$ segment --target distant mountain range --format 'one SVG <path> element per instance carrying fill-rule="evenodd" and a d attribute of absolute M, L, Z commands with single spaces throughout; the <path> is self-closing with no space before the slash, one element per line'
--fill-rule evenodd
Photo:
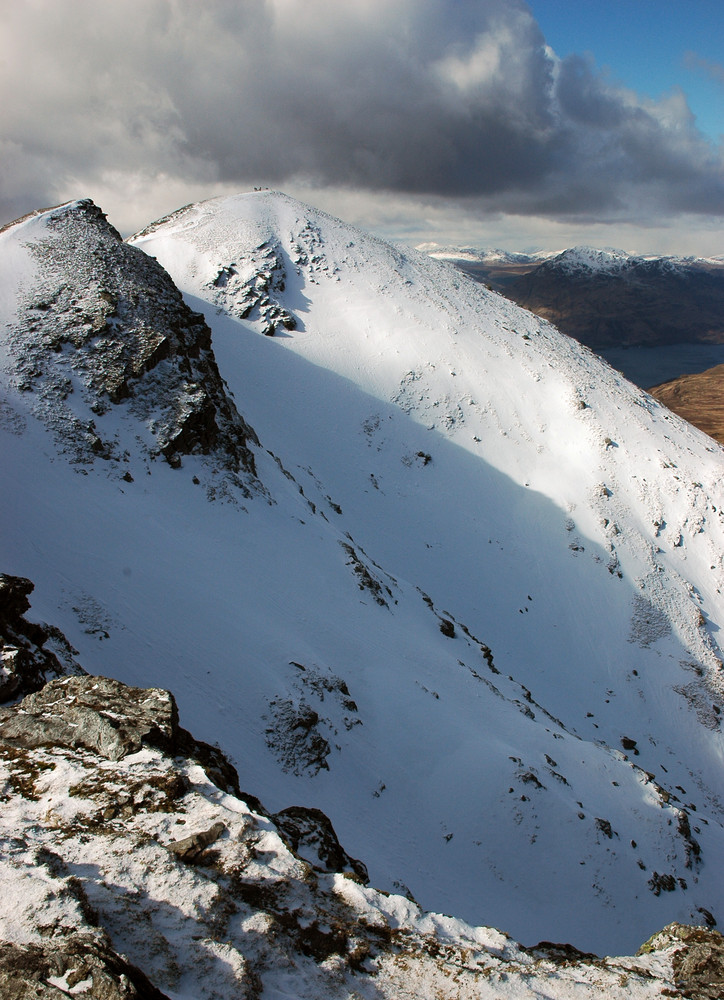
<path fill-rule="evenodd" d="M 696 258 L 636 256 L 619 250 L 577 247 L 555 254 L 523 254 L 500 251 L 445 248 L 423 243 L 423 249 L 435 257 L 452 261 L 458 268 L 553 323 L 560 329 L 600 353 L 610 348 L 656 346 L 680 343 L 724 344 L 724 258 Z"/>
<path fill-rule="evenodd" d="M 424 244 L 419 248 L 437 258 L 447 260 L 464 272 L 556 325 L 559 329 L 595 350 L 642 387 L 649 389 L 675 411 L 724 443 L 717 402 L 724 392 L 723 372 L 715 367 L 724 362 L 724 257 L 707 258 L 639 256 L 619 250 L 576 247 L 559 253 L 515 254 L 500 250 L 480 250 Z M 670 387 L 662 397 L 654 386 L 682 375 L 689 376 L 677 391 Z M 705 378 L 692 377 L 706 370 Z"/>
<path fill-rule="evenodd" d="M 34 214 L 0 231 L 0 586 L 2 690 L 11 702 L 50 679 L 52 684 L 0 713 L 0 788 L 4 789 L 0 969 L 29 948 L 48 987 L 83 996 L 69 964 L 68 938 L 81 935 L 98 962 L 128 978 L 140 969 L 161 995 L 330 998 L 419 996 L 514 997 L 658 996 L 683 979 L 672 967 L 677 932 L 667 932 L 654 959 L 601 962 L 592 954 L 629 954 L 669 922 L 699 926 L 700 943 L 724 917 L 723 735 L 724 521 L 722 448 L 554 326 L 428 255 L 401 250 L 277 192 L 259 192 L 185 207 L 124 242 L 93 203 L 81 200 Z"/>

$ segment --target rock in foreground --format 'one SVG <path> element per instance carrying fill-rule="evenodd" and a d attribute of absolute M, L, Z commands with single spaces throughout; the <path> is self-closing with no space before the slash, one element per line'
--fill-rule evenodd
<path fill-rule="evenodd" d="M 6 905 L 0 920 L 0 994 L 7 998 L 79 996 L 117 1000 L 170 996 L 344 998 L 350 997 L 453 996 L 462 998 L 513 997 L 612 997 L 719 996 L 703 978 L 715 962 L 714 978 L 720 980 L 721 935 L 702 928 L 663 933 L 644 956 L 602 960 L 559 945 L 524 949 L 495 929 L 471 927 L 450 917 L 424 913 L 410 899 L 382 894 L 364 885 L 364 867 L 342 850 L 327 819 L 318 810 L 296 807 L 280 814 L 277 826 L 256 801 L 240 798 L 234 770 L 218 751 L 197 742 L 179 727 L 175 702 L 169 692 L 131 688 L 110 679 L 87 676 L 59 678 L 4 713 L 0 726 L 2 876 Z"/>

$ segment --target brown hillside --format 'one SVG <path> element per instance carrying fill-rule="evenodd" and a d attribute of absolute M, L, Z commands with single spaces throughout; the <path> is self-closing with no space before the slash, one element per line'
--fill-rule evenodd
<path fill-rule="evenodd" d="M 649 389 L 651 394 L 670 409 L 699 428 L 724 445 L 724 363 L 700 373 L 683 375 L 675 379 Z"/>

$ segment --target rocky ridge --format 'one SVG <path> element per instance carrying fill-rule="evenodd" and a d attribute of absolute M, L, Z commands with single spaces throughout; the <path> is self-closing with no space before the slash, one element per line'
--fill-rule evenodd
<path fill-rule="evenodd" d="M 464 1000 L 495 998 L 563 998 L 679 996 L 709 1000 L 720 996 L 724 977 L 724 941 L 715 930 L 672 925 L 650 940 L 637 957 L 602 959 L 567 946 L 544 943 L 526 949 L 502 933 L 420 910 L 412 900 L 367 888 L 365 867 L 344 852 L 326 815 L 298 805 L 271 817 L 254 797 L 240 793 L 234 767 L 214 748 L 197 741 L 179 726 L 175 701 L 168 691 L 134 688 L 106 678 L 87 676 L 59 677 L 0 714 L 0 869 L 6 906 L 0 918 L 0 993 L 8 1000 L 57 1000 L 68 995 L 105 1000 L 148 1000 L 192 996 L 201 1000 L 295 996 L 303 1000 L 451 996 Z"/>
<path fill-rule="evenodd" d="M 190 310 L 162 267 L 152 258 L 125 243 L 92 200 L 80 200 L 24 219 L 5 229 L 0 238 L 23 249 L 34 262 L 33 280 L 25 281 L 17 305 L 16 320 L 8 335 L 10 374 L 15 389 L 32 396 L 32 411 L 49 427 L 60 450 L 80 468 L 102 458 L 118 476 L 127 475 L 128 454 L 139 449 L 149 460 L 159 456 L 177 467 L 185 454 L 205 454 L 233 476 L 246 493 L 255 482 L 255 463 L 251 446 L 259 444 L 254 432 L 239 415 L 220 376 L 211 346 L 210 330 L 201 315 Z M 128 432 L 118 423 L 118 403 L 128 410 L 136 422 L 136 432 Z M 13 419 L 5 402 L 4 420 Z"/>
<path fill-rule="evenodd" d="M 209 325 L 220 369 L 269 449 L 253 453 L 269 495 L 238 510 L 208 502 L 197 480 L 224 456 L 184 454 L 180 473 L 138 446 L 149 426 L 134 417 L 129 396 L 95 416 L 103 441 L 117 433 L 131 453 L 128 463 L 100 457 L 71 466 L 32 414 L 37 395 L 10 382 L 17 320 L 6 306 L 37 285 L 39 272 L 3 265 L 3 389 L 7 403 L 28 418 L 25 432 L 2 438 L 7 474 L 1 497 L 4 522 L 19 527 L 4 537 L 3 565 L 37 580 L 40 614 L 59 623 L 97 673 L 143 688 L 172 689 L 196 732 L 254 767 L 254 779 L 303 858 L 323 835 L 288 806 L 307 801 L 328 816 L 353 854 L 365 860 L 376 886 L 418 898 L 426 909 L 458 914 L 470 924 L 496 925 L 526 943 L 549 937 L 592 952 L 627 953 L 659 926 L 721 920 L 722 848 L 720 789 L 722 674 L 715 629 L 721 622 L 721 458 L 642 393 L 636 393 L 570 339 L 438 264 L 401 253 L 282 195 L 265 194 L 187 209 L 144 241 Z M 206 850 L 222 818 L 179 838 L 178 851 L 190 857 Z M 114 742 L 106 718 L 86 752 Z M 2 235 L 34 228 L 51 231 L 46 213 Z M 73 733 L 86 715 L 85 696 L 75 692 Z M 44 728 L 55 708 L 41 698 Z M 332 867 L 356 868 L 337 853 Z M 274 319 L 293 317 L 294 330 Z"/>

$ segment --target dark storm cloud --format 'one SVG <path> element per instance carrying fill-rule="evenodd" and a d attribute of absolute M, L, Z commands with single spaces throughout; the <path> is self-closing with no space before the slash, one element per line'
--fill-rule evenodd
<path fill-rule="evenodd" d="M 650 211 L 724 212 L 724 184 L 721 154 L 698 132 L 683 97 L 675 95 L 661 103 L 645 102 L 603 78 L 591 63 L 575 56 L 559 62 L 550 51 L 523 0 L 203 0 L 64 0 L 1 1 L 4 21 L 0 81 L 5 100 L 0 104 L 1 212 L 5 219 L 55 199 L 58 192 L 110 176 L 164 177 L 209 183 L 282 185 L 292 179 L 372 190 L 469 197 L 502 211 L 603 218 L 633 203 Z"/>

